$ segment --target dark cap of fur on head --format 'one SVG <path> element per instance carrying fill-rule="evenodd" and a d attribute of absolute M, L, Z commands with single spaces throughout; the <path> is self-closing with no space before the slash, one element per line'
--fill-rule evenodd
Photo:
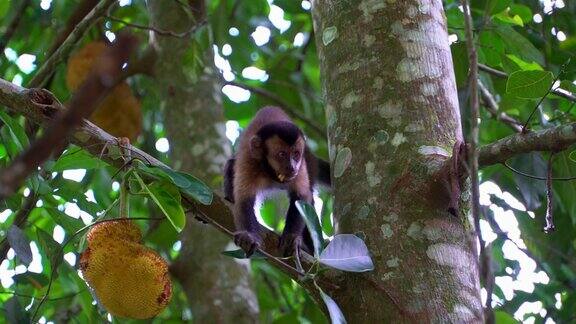
<path fill-rule="evenodd" d="M 263 127 L 258 130 L 257 134 L 263 142 L 264 141 L 273 136 L 276 135 L 285 142 L 289 145 L 294 145 L 299 137 L 303 137 L 301 130 L 297 126 L 290 122 L 286 121 L 281 121 L 264 125 Z"/>

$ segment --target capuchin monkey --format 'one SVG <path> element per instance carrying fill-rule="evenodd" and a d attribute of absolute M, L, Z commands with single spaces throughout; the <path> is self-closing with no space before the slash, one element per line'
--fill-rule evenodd
<path fill-rule="evenodd" d="M 284 230 L 280 238 L 279 247 L 285 256 L 291 256 L 299 247 L 312 251 L 312 242 L 304 221 L 297 210 L 295 202 L 301 199 L 313 205 L 313 187 L 316 180 L 325 186 L 330 186 L 330 172 L 328 162 L 316 158 L 307 147 L 305 138 L 302 132 L 290 119 L 282 109 L 275 107 L 265 107 L 259 111 L 241 136 L 237 153 L 225 163 L 224 186 L 225 198 L 234 203 L 233 213 L 237 231 L 234 235 L 234 241 L 249 257 L 263 243 L 259 231 L 259 225 L 254 212 L 255 203 L 259 197 L 265 197 L 266 192 L 278 189 L 287 191 L 290 199 Z"/>

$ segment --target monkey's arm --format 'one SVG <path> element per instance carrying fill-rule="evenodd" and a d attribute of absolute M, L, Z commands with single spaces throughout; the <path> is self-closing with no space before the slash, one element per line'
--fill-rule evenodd
<path fill-rule="evenodd" d="M 230 202 L 234 202 L 233 185 L 234 177 L 234 167 L 236 160 L 235 158 L 230 158 L 226 163 L 224 169 L 224 198 Z"/>
<path fill-rule="evenodd" d="M 259 224 L 256 218 L 254 211 L 255 198 L 253 195 L 252 197 L 240 198 L 236 201 L 234 208 L 234 214 L 237 231 L 234 234 L 234 243 L 245 251 L 247 257 L 251 256 L 258 247 L 263 243 L 259 231 Z"/>
<path fill-rule="evenodd" d="M 284 230 L 280 238 L 279 246 L 285 257 L 293 254 L 296 249 L 308 247 L 304 245 L 303 236 L 305 228 L 305 223 L 300 214 L 295 204 L 297 200 L 303 200 L 309 203 L 313 203 L 313 199 L 311 187 L 307 183 L 307 181 L 296 181 L 295 185 L 291 188 L 289 193 L 290 203 L 286 218 L 286 222 Z"/>

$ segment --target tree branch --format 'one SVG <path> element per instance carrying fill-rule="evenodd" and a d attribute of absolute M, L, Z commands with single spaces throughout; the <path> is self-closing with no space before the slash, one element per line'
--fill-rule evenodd
<path fill-rule="evenodd" d="M 551 93 L 574 102 L 576 102 L 576 96 L 569 91 L 561 88 L 556 88 L 551 90 Z M 506 73 L 479 63 L 478 67 L 481 70 L 488 73 L 493 75 L 499 78 L 506 78 L 509 76 Z"/>
<path fill-rule="evenodd" d="M 499 112 L 499 108 L 497 102 L 493 96 L 482 82 L 478 79 L 478 84 L 481 96 L 484 103 L 487 111 L 492 115 L 492 117 L 505 123 L 513 130 L 518 133 L 522 131 L 521 122 L 517 120 L 503 112 Z"/>
<path fill-rule="evenodd" d="M 311 120 L 299 112 L 298 109 L 292 106 L 286 102 L 281 98 L 275 94 L 268 91 L 264 89 L 240 83 L 233 81 L 229 81 L 225 83 L 228 85 L 236 86 L 255 93 L 261 96 L 265 97 L 274 102 L 286 111 L 287 114 L 294 118 L 302 121 L 314 131 L 322 138 L 326 138 L 326 131 L 321 127 Z"/>
<path fill-rule="evenodd" d="M 90 75 L 74 95 L 69 103 L 69 107 L 65 112 L 56 117 L 54 121 L 45 132 L 43 136 L 30 145 L 22 154 L 12 161 L 10 165 L 0 172 L 0 201 L 14 193 L 22 181 L 50 156 L 54 149 L 61 146 L 68 135 L 72 133 L 74 127 L 81 123 L 83 119 L 89 117 L 99 104 L 121 79 L 122 68 L 136 44 L 135 38 L 127 35 L 120 35 L 115 45 L 105 51 Z"/>
<path fill-rule="evenodd" d="M 16 4 L 15 10 L 11 20 L 7 25 L 6 30 L 4 34 L 0 40 L 0 55 L 4 54 L 4 50 L 8 44 L 10 40 L 14 34 L 27 8 L 30 4 L 32 0 L 23 0 Z"/>
<path fill-rule="evenodd" d="M 576 123 L 569 124 L 543 130 L 531 132 L 527 134 L 517 134 L 506 137 L 490 144 L 484 146 L 479 149 L 479 165 L 483 167 L 495 164 L 502 163 L 516 155 L 537 151 L 561 151 L 565 149 L 576 142 Z"/>
<path fill-rule="evenodd" d="M 83 2 L 76 6 L 73 13 L 71 14 L 66 23 L 66 25 L 62 31 L 60 31 L 58 35 L 49 49 L 46 54 L 47 58 L 51 57 L 54 52 L 58 49 L 67 38 L 70 34 L 75 28 L 78 23 L 97 5 L 100 0 L 84 0 Z"/>
<path fill-rule="evenodd" d="M 54 113 L 65 109 L 50 91 L 42 89 L 26 89 L 4 80 L 0 79 L 0 104 L 6 106 L 10 111 L 23 115 L 34 123 L 45 124 L 51 122 L 54 117 Z M 76 128 L 74 133 L 69 135 L 68 140 L 83 149 L 113 166 L 119 168 L 123 167 L 124 162 L 120 159 L 115 159 L 114 148 L 118 145 L 117 138 L 107 133 L 89 121 L 84 120 L 80 126 Z M 192 210 L 213 226 L 227 235 L 231 235 L 235 230 L 230 204 L 222 198 L 220 194 L 215 193 L 211 205 L 206 206 L 191 200 L 184 199 L 182 203 L 185 210 Z M 282 256 L 282 252 L 278 249 L 279 235 L 260 225 L 260 232 L 263 238 L 263 244 L 261 250 L 270 255 L 278 258 Z M 153 157 L 132 145 L 128 145 L 126 149 L 132 153 L 132 157 L 139 159 L 151 166 L 169 167 Z M 299 274 L 287 269 L 284 265 L 275 264 L 285 273 L 295 280 L 299 280 Z M 335 285 L 325 280 L 321 280 L 318 284 L 329 291 L 335 289 Z M 292 262 L 283 262 L 294 268 Z M 312 283 L 301 283 L 306 286 Z M 271 260 L 273 264 L 278 260 Z"/>
<path fill-rule="evenodd" d="M 120 23 L 128 27 L 145 30 L 152 31 L 160 35 L 165 36 L 170 36 L 178 38 L 183 38 L 195 33 L 200 28 L 207 24 L 207 20 L 203 20 L 195 24 L 188 30 L 182 33 L 178 33 L 166 30 L 162 30 L 154 27 L 133 23 L 122 20 L 122 19 L 107 15 L 106 18 L 112 21 Z"/>
<path fill-rule="evenodd" d="M 478 60 L 476 48 L 474 43 L 473 24 L 472 16 L 468 0 L 462 0 L 461 2 L 463 9 L 465 21 L 467 49 L 470 63 L 469 83 L 470 95 L 470 108 L 471 112 L 470 117 L 471 121 L 469 141 L 470 145 L 469 155 L 469 172 L 471 180 L 472 203 L 471 210 L 473 218 L 479 227 L 480 211 L 480 205 L 479 201 L 480 197 L 478 168 L 479 170 L 478 153 L 477 148 L 479 144 L 479 108 L 478 85 L 479 81 L 478 76 Z M 480 230 L 476 228 L 480 242 L 484 242 L 480 234 Z M 455 155 L 452 159 L 456 159 Z"/>
<path fill-rule="evenodd" d="M 114 0 L 102 0 L 74 29 L 68 36 L 58 49 L 54 52 L 38 70 L 33 78 L 29 82 L 28 86 L 32 88 L 37 88 L 44 87 L 50 77 L 59 63 L 63 62 L 68 56 L 77 42 L 81 39 L 84 34 L 110 7 L 117 2 Z"/>

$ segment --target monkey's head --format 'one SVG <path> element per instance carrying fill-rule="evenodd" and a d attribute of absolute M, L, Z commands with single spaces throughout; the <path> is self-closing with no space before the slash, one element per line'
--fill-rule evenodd
<path fill-rule="evenodd" d="M 300 169 L 303 158 L 305 147 L 305 140 L 302 133 L 298 127 L 290 122 L 277 122 L 265 125 L 250 139 L 250 146 L 253 157 L 262 161 L 270 174 L 275 180 L 284 183 L 292 180 L 297 176 Z"/>

